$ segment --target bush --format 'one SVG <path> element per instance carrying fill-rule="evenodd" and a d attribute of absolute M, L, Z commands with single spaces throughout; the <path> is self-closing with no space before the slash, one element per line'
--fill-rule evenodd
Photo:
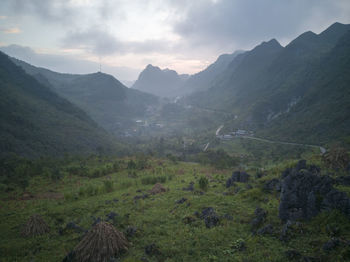
<path fill-rule="evenodd" d="M 142 170 L 147 168 L 149 166 L 148 163 L 148 159 L 146 155 L 142 154 L 143 155 L 138 155 L 136 161 L 136 167 L 138 170 Z"/>
<path fill-rule="evenodd" d="M 142 178 L 141 181 L 142 184 L 145 185 L 160 183 L 165 183 L 167 179 L 168 178 L 164 175 L 165 176 L 147 176 Z"/>
<path fill-rule="evenodd" d="M 202 176 L 199 180 L 199 185 L 200 189 L 206 191 L 208 187 L 209 183 L 208 179 L 206 177 Z"/>
<path fill-rule="evenodd" d="M 130 169 L 128 170 L 132 169 L 136 169 L 137 167 L 136 163 L 132 160 L 129 160 L 127 165 L 127 169 Z"/>
<path fill-rule="evenodd" d="M 112 192 L 114 188 L 114 184 L 113 181 L 109 180 L 105 180 L 104 183 L 104 191 L 107 192 Z"/>
<path fill-rule="evenodd" d="M 66 201 L 70 201 L 74 199 L 74 194 L 70 192 L 68 193 L 64 193 L 64 198 Z"/>
<path fill-rule="evenodd" d="M 209 150 L 205 152 L 201 152 L 201 153 L 197 155 L 197 161 L 204 164 L 208 164 L 213 166 L 218 169 L 232 168 L 233 167 L 238 165 L 240 160 L 236 157 L 231 156 L 225 151 L 221 149 L 217 150 Z"/>
<path fill-rule="evenodd" d="M 57 181 L 61 180 L 63 176 L 62 172 L 58 169 L 56 169 L 56 168 L 52 170 L 51 173 L 50 178 L 51 176 L 51 180 L 56 181 Z"/>
<path fill-rule="evenodd" d="M 89 185 L 85 188 L 85 194 L 88 196 L 93 196 L 98 194 L 99 188 L 97 186 Z"/>

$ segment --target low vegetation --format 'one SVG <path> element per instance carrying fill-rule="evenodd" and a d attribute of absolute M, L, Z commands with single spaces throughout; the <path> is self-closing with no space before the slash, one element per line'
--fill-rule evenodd
<path fill-rule="evenodd" d="M 188 163 L 149 157 L 143 159 L 143 165 L 131 164 L 140 162 L 138 158 L 91 157 L 87 158 L 67 158 L 54 163 L 60 175 L 54 178 L 46 172 L 29 172 L 27 184 L 24 188 L 17 182 L 2 188 L 0 204 L 0 230 L 2 234 L 0 246 L 3 261 L 63 261 L 75 261 L 86 261 L 82 257 L 100 257 L 96 261 L 105 256 L 115 256 L 125 261 L 285 261 L 303 259 L 317 259 L 309 261 L 345 261 L 350 259 L 350 248 L 346 241 L 350 240 L 350 219 L 338 210 L 323 211 L 312 219 L 289 224 L 281 222 L 278 212 L 280 197 L 277 184 L 270 181 L 279 181 L 284 170 L 296 165 L 297 161 L 278 162 L 263 169 L 248 166 L 244 171 L 232 173 L 239 167 L 217 169 L 209 163 Z M 317 153 L 309 157 L 309 163 L 320 167 L 322 175 L 332 174 L 334 180 L 346 174 L 345 170 L 339 171 L 329 170 Z M 24 237 L 22 231 L 29 218 L 35 214 L 40 215 L 39 223 L 33 222 L 42 234 Z M 95 237 L 106 240 L 112 248 L 98 253 L 90 252 Z M 43 159 L 38 162 L 32 161 L 29 170 L 35 167 L 42 171 L 49 161 Z M 350 194 L 350 189 L 345 183 L 337 185 L 337 189 Z M 96 229 L 96 225 L 106 225 L 109 229 Z M 90 176 L 98 170 L 102 172 L 97 175 Z M 77 250 L 79 259 L 73 255 Z M 117 238 L 107 238 L 113 235 Z M 235 181 L 226 183 L 230 179 Z"/>

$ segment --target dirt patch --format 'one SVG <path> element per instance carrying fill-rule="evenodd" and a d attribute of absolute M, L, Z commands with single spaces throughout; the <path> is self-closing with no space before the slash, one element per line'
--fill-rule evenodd
<path fill-rule="evenodd" d="M 40 193 L 35 196 L 36 199 L 55 199 L 57 200 L 65 198 L 63 197 L 65 196 L 61 193 L 55 192 L 46 192 L 44 193 Z"/>
<path fill-rule="evenodd" d="M 154 195 L 154 194 L 158 194 L 161 193 L 168 191 L 159 183 L 155 184 L 154 186 L 150 191 L 150 193 Z"/>

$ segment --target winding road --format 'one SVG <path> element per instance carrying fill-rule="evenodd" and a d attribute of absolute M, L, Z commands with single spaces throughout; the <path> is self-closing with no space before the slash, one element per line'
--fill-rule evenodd
<path fill-rule="evenodd" d="M 322 154 L 326 153 L 327 149 L 323 147 L 318 145 L 302 144 L 301 143 L 285 142 L 272 140 L 255 137 L 249 136 L 239 136 L 240 138 L 249 139 L 265 142 L 270 143 L 280 144 L 289 145 L 302 146 L 314 148 L 319 148 L 319 149 L 321 153 Z M 221 125 L 216 131 L 215 135 L 218 136 L 219 136 L 221 130 L 224 126 L 225 125 Z M 204 151 L 206 151 L 209 145 L 209 143 L 208 143 L 205 148 Z"/>

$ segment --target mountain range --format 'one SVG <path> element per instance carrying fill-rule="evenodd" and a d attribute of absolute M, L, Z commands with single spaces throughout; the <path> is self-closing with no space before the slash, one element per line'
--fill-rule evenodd
<path fill-rule="evenodd" d="M 162 97 L 174 97 L 187 95 L 196 91 L 205 90 L 215 85 L 215 81 L 220 75 L 224 73 L 227 67 L 234 59 L 238 55 L 244 52 L 239 50 L 231 54 L 224 54 L 219 56 L 216 61 L 205 69 L 193 75 L 179 74 L 174 70 L 164 69 L 163 70 L 156 66 L 151 65 L 147 65 L 145 69 L 141 72 L 138 78 L 133 85 L 132 88 Z"/>
<path fill-rule="evenodd" d="M 119 143 L 100 127 L 82 110 L 67 100 L 58 95 L 45 85 L 26 73 L 23 69 L 15 65 L 8 56 L 0 52 L 0 153 L 0 157 L 12 153 L 32 158 L 40 156 L 58 156 L 66 153 L 75 154 L 83 154 L 109 152 L 116 152 L 121 148 Z"/>
<path fill-rule="evenodd" d="M 242 129 L 253 131 L 257 137 L 269 138 L 275 140 L 323 145 L 335 141 L 350 141 L 350 29 L 350 25 L 335 23 L 319 34 L 308 32 L 303 33 L 283 48 L 276 39 L 263 42 L 251 50 L 222 55 L 211 65 L 204 70 L 194 75 L 179 75 L 175 71 L 148 65 L 140 75 L 132 88 L 128 88 L 112 76 L 101 72 L 83 75 L 73 74 L 64 74 L 33 66 L 25 62 L 0 53 L 0 99 L 1 119 L 0 154 L 13 153 L 33 157 L 43 155 L 74 153 L 115 152 L 124 147 L 111 134 L 124 136 L 125 132 L 139 128 L 147 130 L 147 135 L 152 132 L 151 126 L 157 129 L 157 135 L 162 134 L 161 127 L 167 124 L 166 135 L 171 134 L 171 128 L 179 132 L 197 127 L 196 132 L 209 132 L 208 128 L 221 122 L 227 131 Z M 158 98 L 181 96 L 175 103 Z"/>
<path fill-rule="evenodd" d="M 136 119 L 143 118 L 152 107 L 156 107 L 158 102 L 158 98 L 152 95 L 125 86 L 119 81 L 110 75 L 99 72 L 85 75 L 71 74 L 65 74 L 54 72 L 44 68 L 38 68 L 18 59 L 12 59 L 12 61 L 24 69 L 26 73 L 30 74 L 40 82 L 88 113 L 88 115 L 102 127 L 108 131 L 117 134 L 121 134 L 128 128 L 134 124 Z"/>
<path fill-rule="evenodd" d="M 306 32 L 290 42 L 287 46 L 283 47 L 274 39 L 262 43 L 251 50 L 236 56 L 220 79 L 215 85 L 205 91 L 192 93 L 187 100 L 188 103 L 201 107 L 208 107 L 233 113 L 237 116 L 226 124 L 231 128 L 238 128 L 251 129 L 264 136 L 277 139 L 314 143 L 325 143 L 333 139 L 348 138 L 350 131 L 350 110 L 349 106 L 350 96 L 349 91 L 350 77 L 350 25 L 335 23 L 321 33 Z"/>

